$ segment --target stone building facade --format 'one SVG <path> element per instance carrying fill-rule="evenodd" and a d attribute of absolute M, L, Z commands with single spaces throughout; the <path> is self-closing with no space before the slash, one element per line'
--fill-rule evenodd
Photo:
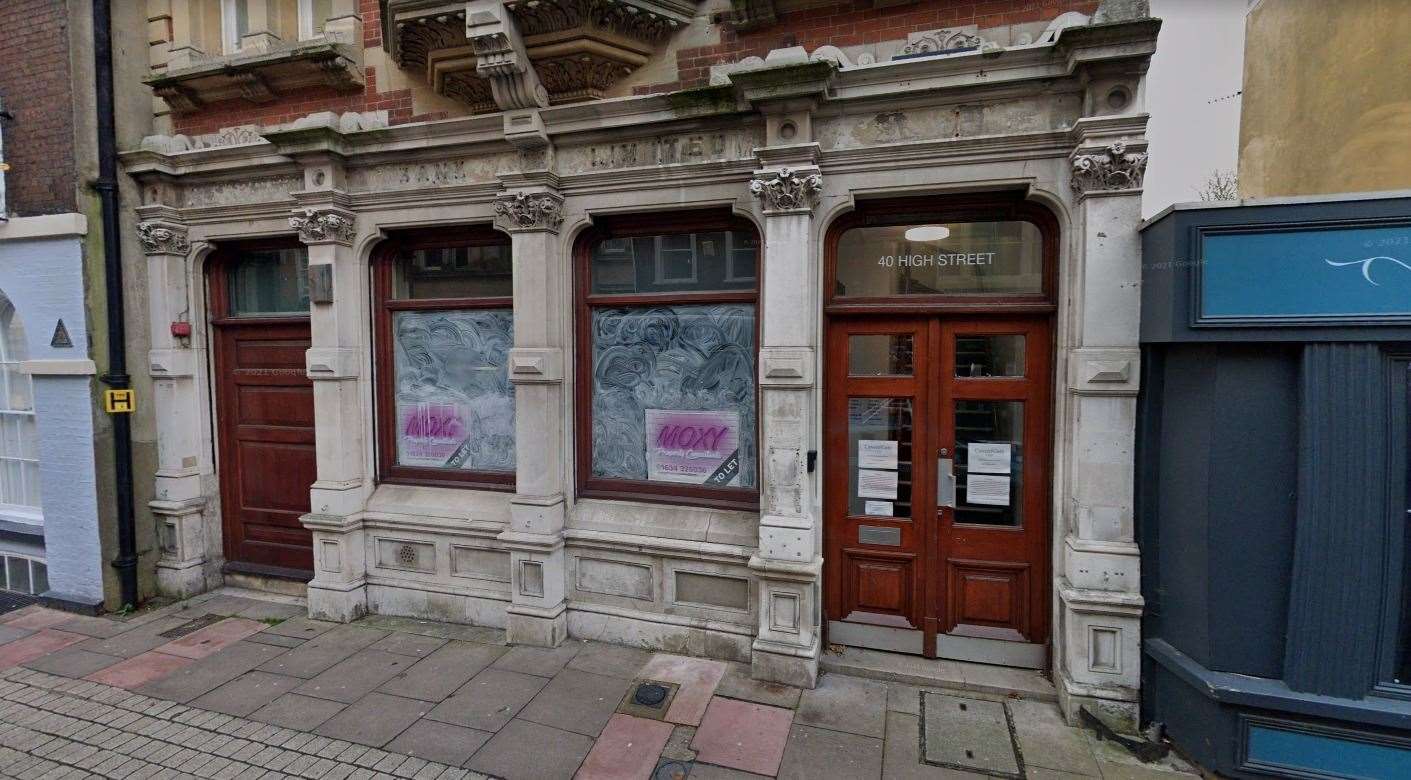
<path fill-rule="evenodd" d="M 167 129 L 122 156 L 139 188 L 160 458 L 152 508 L 163 542 L 159 576 L 167 592 L 190 595 L 231 576 L 306 579 L 310 614 L 345 621 L 371 611 L 506 627 L 511 642 L 546 645 L 583 637 L 749 662 L 759 678 L 812 686 L 826 642 L 1051 670 L 1069 712 L 1086 701 L 1135 717 L 1141 605 L 1132 512 L 1141 179 L 1145 168 L 1143 77 L 1160 28 L 1139 3 L 994 3 L 991 15 L 942 0 L 859 9 L 803 2 L 692 3 L 673 0 L 239 2 L 238 30 L 222 30 L 218 3 L 152 0 L 154 114 Z"/>

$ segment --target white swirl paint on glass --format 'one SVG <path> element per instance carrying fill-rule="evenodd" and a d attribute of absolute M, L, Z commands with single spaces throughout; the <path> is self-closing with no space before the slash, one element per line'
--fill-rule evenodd
<path fill-rule="evenodd" d="M 1363 277 L 1369 284 L 1380 287 L 1380 283 L 1373 279 L 1370 272 L 1375 261 L 1386 260 L 1411 272 L 1411 265 L 1397 258 L 1390 256 L 1374 256 L 1358 260 L 1344 261 L 1336 261 L 1325 258 L 1325 262 L 1330 266 L 1335 267 L 1360 266 Z"/>
<path fill-rule="evenodd" d="M 755 307 L 751 304 L 710 304 L 706 305 L 673 305 L 650 308 L 603 308 L 592 311 L 593 403 L 592 475 L 599 477 L 638 480 L 648 480 L 646 413 L 648 409 L 687 411 L 729 411 L 739 414 L 739 486 L 755 487 L 757 467 L 755 365 Z"/>
<path fill-rule="evenodd" d="M 513 341 L 513 322 L 510 308 L 452 311 L 401 311 L 393 314 L 397 457 L 399 465 L 476 471 L 511 472 L 515 469 L 514 391 L 508 379 L 507 356 Z"/>

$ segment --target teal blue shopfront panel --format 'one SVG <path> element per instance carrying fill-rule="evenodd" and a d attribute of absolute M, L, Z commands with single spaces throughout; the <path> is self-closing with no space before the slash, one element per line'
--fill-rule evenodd
<path fill-rule="evenodd" d="M 1350 778 L 1360 780 L 1404 780 L 1411 776 L 1411 745 L 1386 741 L 1374 741 L 1362 735 L 1354 737 L 1308 730 L 1285 728 L 1269 724 L 1253 723 L 1248 725 L 1244 768 L 1291 777 L 1320 778 Z"/>
<path fill-rule="evenodd" d="M 1411 319 L 1411 224 L 1373 226 L 1285 229 L 1222 229 L 1201 231 L 1197 244 L 1199 248 L 1196 325 L 1284 322 L 1392 322 Z"/>

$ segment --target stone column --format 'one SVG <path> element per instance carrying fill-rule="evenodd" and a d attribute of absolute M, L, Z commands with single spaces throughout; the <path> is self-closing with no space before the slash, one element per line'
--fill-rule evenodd
<path fill-rule="evenodd" d="M 1067 466 L 1060 573 L 1056 584 L 1060 604 L 1057 619 L 1055 678 L 1065 715 L 1073 722 L 1083 704 L 1135 730 L 1140 676 L 1140 619 L 1143 605 L 1133 513 L 1135 424 L 1139 369 L 1140 242 L 1139 237 L 1141 188 L 1145 167 L 1144 116 L 1119 119 L 1080 120 L 1073 130 L 1079 144 L 1071 156 L 1079 273 L 1074 277 L 1071 345 L 1067 352 L 1066 413 L 1058 433 Z"/>
<path fill-rule="evenodd" d="M 816 364 L 816 313 L 812 275 L 813 211 L 823 187 L 815 162 L 819 147 L 813 143 L 759 150 L 763 167 L 749 186 L 764 212 L 765 231 L 760 315 L 763 319 L 759 371 L 763 440 L 760 448 L 761 506 L 758 549 L 748 565 L 759 576 L 758 630 L 752 653 L 752 675 L 757 678 L 811 689 L 816 683 L 821 634 L 817 619 L 821 570 L 820 523 L 808 484 L 808 450 L 814 413 L 814 368 Z"/>
<path fill-rule="evenodd" d="M 279 44 L 281 39 L 278 31 L 297 27 L 297 19 L 285 19 L 286 6 L 278 0 L 246 0 L 247 18 L 248 26 L 239 43 L 241 51 L 259 51 L 268 49 Z M 287 6 L 291 10 L 297 6 Z"/>
<path fill-rule="evenodd" d="M 206 567 L 207 561 L 203 514 L 207 501 L 203 491 L 200 431 L 202 427 L 201 400 L 196 371 L 205 361 L 204 339 L 195 337 L 189 288 L 188 257 L 191 251 L 186 227 L 175 219 L 175 209 L 164 206 L 143 206 L 138 212 L 147 219 L 138 225 L 138 237 L 146 255 L 150 343 L 149 368 L 153 381 L 153 406 L 161 412 L 156 416 L 158 457 L 154 498 L 149 504 L 155 520 L 161 552 L 157 567 L 159 593 L 174 598 L 186 598 L 207 590 Z"/>
<path fill-rule="evenodd" d="M 348 622 L 366 613 L 365 575 L 367 555 L 360 516 L 372 486 L 366 471 L 366 449 L 370 420 L 363 406 L 363 345 L 367 336 L 365 273 L 354 254 L 352 243 L 356 231 L 353 213 L 348 209 L 346 195 L 335 188 L 341 180 L 341 168 L 330 159 L 306 164 L 306 190 L 295 194 L 301 205 L 290 218 L 290 224 L 308 247 L 311 300 L 311 346 L 307 354 L 307 372 L 314 385 L 317 479 L 311 487 L 311 512 L 300 520 L 313 534 L 315 578 L 307 586 L 310 616 Z"/>
<path fill-rule="evenodd" d="M 505 182 L 514 189 L 496 203 L 496 226 L 511 234 L 513 259 L 514 346 L 509 356 L 510 378 L 515 385 L 516 451 L 516 489 L 509 527 L 497 537 L 511 552 L 512 603 L 507 609 L 507 634 L 509 643 L 554 647 L 567 637 L 566 601 L 566 561 L 563 532 L 566 519 L 564 437 L 565 428 L 564 361 L 565 320 L 570 310 L 570 270 L 557 233 L 562 222 L 562 199 L 555 190 L 556 178 L 547 174 L 519 176 Z"/>

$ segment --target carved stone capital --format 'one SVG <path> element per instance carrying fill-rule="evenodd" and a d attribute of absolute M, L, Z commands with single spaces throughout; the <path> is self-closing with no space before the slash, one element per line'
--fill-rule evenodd
<path fill-rule="evenodd" d="M 811 212 L 820 199 L 823 183 L 821 175 L 817 173 L 801 173 L 786 166 L 773 175 L 759 174 L 750 183 L 750 193 L 758 199 L 766 212 Z"/>
<path fill-rule="evenodd" d="M 495 203 L 496 224 L 503 229 L 513 232 L 542 230 L 557 231 L 563 222 L 562 198 L 557 195 L 546 192 L 538 192 L 530 193 L 520 192 L 502 198 Z"/>
<path fill-rule="evenodd" d="M 300 240 L 305 243 L 335 243 L 350 244 L 356 233 L 356 226 L 354 216 L 348 212 L 330 209 L 305 208 L 289 216 L 289 226 L 298 232 Z"/>
<path fill-rule="evenodd" d="M 1071 185 L 1074 192 L 1080 197 L 1096 193 L 1137 190 L 1141 189 L 1149 155 L 1144 151 L 1129 151 L 1126 142 L 1118 141 L 1104 149 L 1096 150 L 1080 150 L 1073 155 Z"/>
<path fill-rule="evenodd" d="M 142 245 L 144 252 L 148 255 L 168 254 L 173 255 L 185 255 L 191 250 L 186 227 L 175 223 L 152 221 L 147 221 L 138 224 L 137 228 L 138 238 Z"/>

